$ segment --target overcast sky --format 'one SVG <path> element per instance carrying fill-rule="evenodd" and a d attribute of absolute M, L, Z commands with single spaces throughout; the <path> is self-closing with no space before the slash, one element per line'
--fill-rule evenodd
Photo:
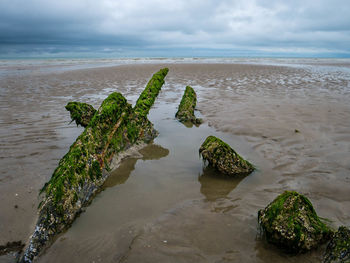
<path fill-rule="evenodd" d="M 70 52 L 117 54 L 131 56 L 145 55 L 150 56 L 231 56 L 267 56 L 271 55 L 288 56 L 350 56 L 350 0 L 344 0 L 288 0 L 222 0 L 115 0 L 0 0 L 0 56 L 6 53 L 50 54 L 58 54 Z"/>

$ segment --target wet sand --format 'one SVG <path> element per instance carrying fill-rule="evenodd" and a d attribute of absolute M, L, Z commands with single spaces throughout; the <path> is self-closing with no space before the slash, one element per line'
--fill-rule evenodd
<path fill-rule="evenodd" d="M 333 66 L 330 60 L 329 65 L 296 65 L 292 67 L 243 64 L 190 64 L 126 65 L 102 68 L 73 70 L 55 73 L 41 72 L 6 76 L 0 79 L 1 94 L 0 169 L 0 243 L 19 240 L 26 242 L 33 229 L 36 218 L 36 208 L 39 202 L 37 195 L 39 189 L 50 177 L 59 160 L 82 130 L 70 123 L 69 115 L 63 107 L 70 100 L 85 101 L 97 107 L 111 91 L 120 91 L 133 104 L 151 75 L 161 67 L 168 66 L 170 70 L 161 93 L 150 116 L 160 134 L 152 146 L 144 150 L 142 158 L 131 158 L 125 161 L 106 184 L 106 188 L 76 221 L 42 256 L 37 262 L 82 262 L 147 262 L 317 262 L 321 256 L 320 250 L 292 257 L 283 254 L 261 241 L 257 234 L 257 211 L 265 206 L 284 190 L 297 190 L 310 198 L 320 216 L 331 219 L 334 227 L 350 224 L 350 165 L 350 125 L 348 121 L 350 114 L 350 75 L 347 64 Z M 200 144 L 208 134 L 217 134 L 258 167 L 258 171 L 241 180 L 229 180 L 216 177 L 213 171 L 204 168 L 197 155 Z M 206 123 L 199 127 L 187 128 L 173 119 L 185 85 L 191 85 L 197 92 L 199 110 Z"/>

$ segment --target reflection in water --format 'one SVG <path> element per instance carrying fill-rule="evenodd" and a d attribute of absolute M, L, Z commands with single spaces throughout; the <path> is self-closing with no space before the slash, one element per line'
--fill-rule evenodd
<path fill-rule="evenodd" d="M 287 253 L 281 249 L 265 241 L 263 237 L 258 236 L 256 240 L 255 249 L 257 258 L 259 258 L 262 262 L 269 258 L 272 260 L 269 262 L 294 262 L 298 261 L 297 255 L 293 254 Z M 317 262 L 322 262 L 322 253 L 325 249 L 325 243 L 318 248 L 312 250 L 305 254 L 299 255 L 299 262 L 310 262 L 308 263 Z"/>
<path fill-rule="evenodd" d="M 218 173 L 214 168 L 208 166 L 203 169 L 203 173 L 198 176 L 198 180 L 201 184 L 200 192 L 205 196 L 208 201 L 214 201 L 220 198 L 224 198 L 237 186 L 244 177 L 233 178 L 229 177 L 223 175 Z"/>
<path fill-rule="evenodd" d="M 190 128 L 192 128 L 194 126 L 198 128 L 202 123 L 197 123 L 195 124 L 190 121 L 187 121 L 183 122 L 179 122 L 182 123 L 185 127 Z M 199 118 L 203 120 L 202 118 L 203 118 L 201 114 L 198 110 L 195 110 L 195 114 L 196 118 Z"/>
<path fill-rule="evenodd" d="M 139 149 L 139 153 L 143 155 L 142 160 L 158 160 L 162 158 L 167 156 L 169 154 L 169 150 L 159 145 L 154 144 L 150 144 L 148 145 L 140 150 Z"/>
<path fill-rule="evenodd" d="M 138 159 L 147 160 L 158 160 L 165 157 L 169 154 L 169 150 L 159 145 L 154 144 L 150 144 L 140 150 L 139 149 L 140 157 L 134 157 L 123 160 L 118 168 L 111 172 L 110 176 L 107 179 L 104 184 L 103 189 L 117 185 L 125 183 L 129 177 L 131 172 L 135 169 L 135 166 Z"/>
<path fill-rule="evenodd" d="M 181 122 L 184 126 L 188 128 L 192 128 L 193 126 L 198 127 L 201 125 L 199 124 L 194 124 L 190 121 L 186 121 L 188 122 Z"/>

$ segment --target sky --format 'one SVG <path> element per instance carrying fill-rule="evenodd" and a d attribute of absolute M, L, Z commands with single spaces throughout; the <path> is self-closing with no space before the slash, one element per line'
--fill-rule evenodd
<path fill-rule="evenodd" d="M 344 0 L 217 0 L 64 0 L 0 0 L 0 57 L 46 57 L 76 56 L 125 57 L 234 57 L 275 57 L 350 57 L 350 0 Z"/>

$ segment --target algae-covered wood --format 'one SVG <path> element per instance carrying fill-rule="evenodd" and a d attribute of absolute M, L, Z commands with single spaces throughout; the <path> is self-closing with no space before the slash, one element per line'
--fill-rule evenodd
<path fill-rule="evenodd" d="M 325 255 L 324 259 L 324 263 L 350 263 L 350 229 L 344 226 L 340 226 L 342 227 L 339 227 L 337 232 L 336 232 L 327 246 Z"/>
<path fill-rule="evenodd" d="M 330 238 L 332 232 L 328 226 L 320 220 L 310 201 L 304 196 L 294 191 L 285 191 L 269 204 L 266 208 L 259 211 L 258 214 L 258 219 L 260 226 L 267 241 L 290 252 L 295 253 L 304 252 L 316 247 Z"/>
<path fill-rule="evenodd" d="M 140 142 L 150 142 L 157 134 L 152 123 L 147 119 L 147 115 L 155 100 L 164 82 L 168 69 L 163 69 L 154 74 L 141 96 L 134 109 L 121 94 L 114 92 L 107 97 L 93 116 L 83 132 L 72 145 L 67 153 L 60 161 L 49 182 L 40 191 L 45 195 L 39 207 L 39 217 L 33 234 L 20 262 L 31 262 L 52 239 L 70 225 L 81 211 L 82 207 L 87 205 L 98 191 L 107 177 L 113 159 L 121 152 Z M 85 111 L 81 110 L 80 114 Z"/>
<path fill-rule="evenodd" d="M 227 144 L 218 138 L 214 136 L 208 136 L 201 146 L 199 152 L 203 159 L 208 162 L 211 166 L 215 168 L 222 173 L 231 176 L 236 176 L 247 175 L 254 171 L 254 166 L 249 162 L 245 160 Z"/>
<path fill-rule="evenodd" d="M 189 86 L 188 85 L 185 89 L 183 96 L 175 116 L 181 122 L 191 122 L 194 124 L 198 124 L 202 123 L 202 120 L 195 117 L 194 112 L 196 106 L 197 98 L 196 94 L 193 88 Z"/>
<path fill-rule="evenodd" d="M 71 119 L 76 122 L 77 126 L 80 125 L 84 127 L 88 126 L 90 122 L 96 111 L 92 106 L 86 103 L 76 102 L 69 102 L 65 107 L 70 113 Z"/>
<path fill-rule="evenodd" d="M 153 75 L 153 76 L 148 83 L 146 87 L 139 97 L 134 108 L 134 112 L 139 115 L 145 117 L 147 116 L 151 107 L 154 103 L 155 99 L 158 95 L 162 86 L 164 83 L 164 79 L 168 72 L 168 68 L 164 68 L 159 71 Z"/>

